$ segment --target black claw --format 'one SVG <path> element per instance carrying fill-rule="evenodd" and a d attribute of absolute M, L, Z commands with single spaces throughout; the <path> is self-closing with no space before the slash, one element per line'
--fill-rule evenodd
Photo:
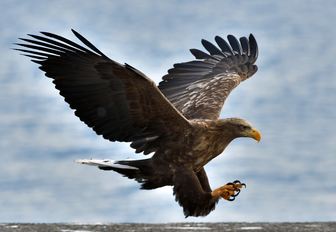
<path fill-rule="evenodd" d="M 230 185 L 234 186 L 234 183 L 230 182 L 225 185 Z"/>
<path fill-rule="evenodd" d="M 238 180 L 236 180 L 232 183 L 235 184 L 240 184 L 244 187 L 246 188 L 246 184 L 244 183 L 242 183 Z"/>
<path fill-rule="evenodd" d="M 238 192 L 234 194 L 233 197 L 237 197 L 239 195 L 240 191 L 239 189 L 235 191 L 237 191 Z"/>
<path fill-rule="evenodd" d="M 231 197 L 227 200 L 230 201 L 234 201 L 235 199 L 235 197 L 233 196 L 229 196 Z"/>

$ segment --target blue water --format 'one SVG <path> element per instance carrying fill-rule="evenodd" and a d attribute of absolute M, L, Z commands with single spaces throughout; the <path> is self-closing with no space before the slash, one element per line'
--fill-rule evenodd
<path fill-rule="evenodd" d="M 187 1 L 114 1 L 84 2 L 78 5 L 78 1 L 1 1 L 0 8 L 5 9 L 0 16 L 0 61 L 0 148 L 1 152 L 0 173 L 0 221 L 5 222 L 162 222 L 185 221 L 325 221 L 336 220 L 336 122 L 336 67 L 334 63 L 336 30 L 332 20 L 336 12 L 336 4 L 332 1 L 230 1 L 197 1 L 193 4 Z M 193 59 L 187 50 L 192 47 L 201 48 L 200 38 L 212 40 L 215 35 L 233 34 L 239 36 L 254 34 L 260 46 L 259 70 L 252 78 L 239 86 L 228 98 L 221 117 L 239 116 L 246 119 L 262 131 L 263 139 L 259 144 L 247 139 L 236 139 L 224 153 L 206 167 L 212 187 L 216 187 L 238 178 L 248 184 L 234 203 L 221 201 L 214 212 L 204 218 L 184 218 L 181 208 L 174 201 L 171 188 L 167 187 L 152 191 L 139 191 L 137 183 L 112 173 L 76 164 L 73 160 L 81 158 L 105 158 L 118 159 L 143 157 L 134 154 L 127 144 L 109 142 L 98 136 L 77 119 L 46 77 L 29 60 L 10 49 L 20 36 L 45 30 L 54 32 L 74 39 L 69 28 L 77 29 L 110 57 L 120 62 L 126 62 L 140 69 L 157 82 L 174 63 Z"/>

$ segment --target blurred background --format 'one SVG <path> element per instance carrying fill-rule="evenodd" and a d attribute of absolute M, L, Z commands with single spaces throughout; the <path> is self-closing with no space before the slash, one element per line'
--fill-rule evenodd
<path fill-rule="evenodd" d="M 294 0 L 274 1 L 185 1 L 181 0 L 163 1 L 88 1 L 61 0 L 37 1 L 1 0 L 0 5 L 0 102 L 0 222 L 70 222 L 87 223 L 110 222 L 169 222 L 276 221 L 331 221 L 336 219 L 336 106 L 336 83 L 335 46 L 336 30 L 333 19 L 336 14 L 336 1 L 298 1 Z M 258 72 L 232 92 L 224 107 L 222 117 L 243 117 L 262 131 L 263 140 L 258 144 L 248 139 L 236 139 L 224 153 L 205 167 L 213 188 L 237 179 L 246 182 L 247 186 L 234 202 L 220 201 L 215 211 L 205 218 L 184 218 L 182 210 L 173 199 L 171 186 L 149 191 L 139 191 L 137 183 L 112 172 L 105 172 L 92 167 L 75 164 L 74 160 L 82 158 L 108 158 L 113 159 L 144 158 L 122 143 L 111 143 L 98 136 L 75 116 L 48 78 L 28 59 L 12 49 L 20 36 L 41 31 L 49 31 L 77 41 L 70 28 L 77 30 L 111 58 L 121 63 L 126 62 L 139 69 L 158 83 L 167 70 L 175 63 L 188 61 L 194 59 L 187 49 L 202 47 L 200 42 L 202 38 L 213 41 L 216 35 L 224 36 L 232 34 L 238 37 L 253 33 L 259 44 Z"/>

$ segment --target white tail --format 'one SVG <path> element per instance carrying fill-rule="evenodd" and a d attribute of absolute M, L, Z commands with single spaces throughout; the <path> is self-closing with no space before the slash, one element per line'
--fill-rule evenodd
<path fill-rule="evenodd" d="M 119 164 L 118 161 L 107 159 L 99 160 L 101 159 L 81 159 L 74 161 L 77 163 L 84 164 L 92 166 L 96 166 L 101 169 L 108 168 L 125 169 L 131 169 L 138 170 L 138 168 L 130 166 L 123 164 Z"/>

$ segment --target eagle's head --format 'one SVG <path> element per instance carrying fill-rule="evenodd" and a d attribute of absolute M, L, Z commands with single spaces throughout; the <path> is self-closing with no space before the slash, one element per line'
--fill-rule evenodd
<path fill-rule="evenodd" d="M 254 139 L 259 142 L 261 139 L 261 133 L 256 129 L 249 123 L 246 120 L 238 118 L 228 118 L 222 120 L 223 125 L 227 130 L 225 131 L 230 131 L 230 132 L 234 138 L 243 137 L 249 137 Z"/>

